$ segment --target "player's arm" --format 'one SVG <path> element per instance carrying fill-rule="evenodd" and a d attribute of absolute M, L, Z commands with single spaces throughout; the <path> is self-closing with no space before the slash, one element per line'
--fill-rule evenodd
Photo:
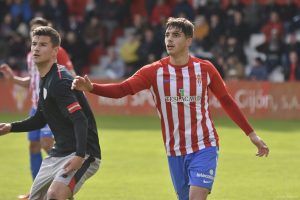
<path fill-rule="evenodd" d="M 217 97 L 223 108 L 229 116 L 245 133 L 249 137 L 251 141 L 258 149 L 257 156 L 268 156 L 269 150 L 267 146 L 263 141 L 261 138 L 259 138 L 240 109 L 226 88 L 225 84 L 218 72 L 217 72 L 215 68 L 212 68 L 213 72 L 211 74 L 211 83 L 209 87 L 215 96 Z"/>
<path fill-rule="evenodd" d="M 69 118 L 73 125 L 73 129 L 75 134 L 76 142 L 76 149 L 75 156 L 71 159 L 67 163 L 64 168 L 65 168 L 65 173 L 69 173 L 70 171 L 75 170 L 80 168 L 83 162 L 85 156 L 87 143 L 88 125 L 88 121 L 86 116 L 82 110 L 82 108 L 78 100 L 73 91 L 71 91 L 71 81 L 65 80 L 61 80 L 52 87 L 54 88 L 51 92 L 55 100 L 63 115 L 67 118 Z"/>
<path fill-rule="evenodd" d="M 124 81 L 120 83 L 101 84 L 93 83 L 89 80 L 88 76 L 86 74 L 84 77 L 76 76 L 72 84 L 72 89 L 76 89 L 82 91 L 87 91 L 97 95 L 112 98 L 120 98 L 129 95 L 133 95 L 140 91 L 151 88 L 151 78 L 153 74 L 153 69 L 152 71 L 151 66 L 145 66 L 138 71 L 132 76 Z"/>
<path fill-rule="evenodd" d="M 22 77 L 16 76 L 11 68 L 8 64 L 2 64 L 0 67 L 0 72 L 2 72 L 4 76 L 7 80 L 11 80 L 12 81 L 16 84 L 21 86 L 24 87 L 28 88 L 30 83 L 30 79 L 29 75 L 28 77 Z"/>
<path fill-rule="evenodd" d="M 9 133 L 10 132 L 26 132 L 43 128 L 46 124 L 46 121 L 44 117 L 42 112 L 38 106 L 38 108 L 35 114 L 35 115 L 32 116 L 22 121 L 16 121 L 18 122 L 0 124 L 0 135 L 4 135 Z"/>
<path fill-rule="evenodd" d="M 72 84 L 72 89 L 76 89 L 82 91 L 87 91 L 95 94 L 101 96 L 112 98 L 120 98 L 134 93 L 126 81 L 124 81 L 120 83 L 100 84 L 94 83 L 91 82 L 87 75 L 83 76 L 85 77 L 76 76 Z"/>

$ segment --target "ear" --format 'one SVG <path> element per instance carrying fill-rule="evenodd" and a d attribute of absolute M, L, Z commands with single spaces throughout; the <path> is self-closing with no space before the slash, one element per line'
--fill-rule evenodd
<path fill-rule="evenodd" d="M 189 37 L 191 38 L 187 38 L 186 43 L 188 47 L 190 47 L 192 43 L 193 38 Z"/>
<path fill-rule="evenodd" d="M 53 49 L 54 56 L 55 55 L 56 57 L 59 49 L 59 46 L 55 47 Z"/>

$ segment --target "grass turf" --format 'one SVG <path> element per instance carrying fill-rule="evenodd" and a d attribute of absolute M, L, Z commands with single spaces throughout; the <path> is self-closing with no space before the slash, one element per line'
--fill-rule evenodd
<path fill-rule="evenodd" d="M 300 125 L 298 121 L 277 121 L 273 120 L 251 121 L 256 130 L 270 147 L 270 155 L 267 159 L 255 157 L 256 149 L 237 126 L 227 119 L 222 119 L 215 122 L 220 138 L 220 154 L 217 175 L 212 193 L 209 197 L 210 200 L 291 200 L 300 199 L 300 144 Z M 166 156 L 163 147 L 159 121 L 156 117 L 101 116 L 97 118 L 103 158 L 100 169 L 97 174 L 85 183 L 83 187 L 75 197 L 80 200 L 172 200 L 176 198 L 169 175 Z M 30 177 L 26 134 L 20 134 L 14 133 L 0 138 L 0 199 L 7 200 L 14 200 L 18 194 L 25 193 L 29 190 L 31 183 Z M 20 116 L 2 115 L 0 117 L 1 122 L 23 118 Z"/>

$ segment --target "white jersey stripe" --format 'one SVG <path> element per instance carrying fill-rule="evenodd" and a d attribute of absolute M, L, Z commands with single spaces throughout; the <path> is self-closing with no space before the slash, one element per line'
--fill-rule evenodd
<path fill-rule="evenodd" d="M 161 110 L 162 118 L 165 129 L 166 142 L 165 143 L 166 150 L 168 155 L 170 155 L 170 144 L 169 146 L 170 141 L 170 137 L 169 126 L 168 122 L 166 106 L 165 99 L 164 87 L 163 72 L 163 68 L 159 68 L 157 71 L 157 84 L 159 95 L 161 102 Z"/>
<path fill-rule="evenodd" d="M 197 133 L 198 137 L 199 149 L 201 149 L 205 148 L 203 140 L 203 131 L 201 123 L 202 118 L 201 107 L 201 102 L 204 100 L 200 98 L 200 101 L 197 101 L 196 104 L 197 122 Z M 201 72 L 201 68 L 200 63 L 194 63 L 195 76 L 200 75 L 200 77 L 202 76 Z M 202 82 L 198 85 L 197 86 L 196 91 L 196 95 L 198 96 L 202 96 Z"/>
<path fill-rule="evenodd" d="M 184 109 L 185 127 L 185 136 L 186 146 L 186 150 L 188 154 L 193 152 L 192 145 L 191 136 L 192 132 L 191 127 L 191 119 L 190 106 L 190 102 L 184 102 Z M 182 67 L 183 83 L 183 87 L 185 95 L 190 96 L 190 85 L 189 68 L 187 67 L 183 68 Z"/>
<path fill-rule="evenodd" d="M 172 118 L 173 120 L 174 130 L 173 134 L 174 138 L 174 150 L 176 155 L 181 155 L 180 148 L 180 144 L 179 127 L 178 108 L 177 104 L 175 101 L 174 103 L 170 102 L 171 106 Z M 177 80 L 176 73 L 174 68 L 170 66 L 168 66 L 168 70 L 170 75 L 170 96 L 177 96 Z"/>

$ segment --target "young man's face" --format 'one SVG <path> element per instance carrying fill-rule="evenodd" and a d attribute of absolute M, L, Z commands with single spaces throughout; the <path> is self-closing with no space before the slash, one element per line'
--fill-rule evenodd
<path fill-rule="evenodd" d="M 31 50 L 34 63 L 37 64 L 46 63 L 51 61 L 54 59 L 55 59 L 57 53 L 58 47 L 54 47 L 49 36 L 33 36 L 31 46 Z"/>
<path fill-rule="evenodd" d="M 167 53 L 171 56 L 175 56 L 187 51 L 191 43 L 192 38 L 186 38 L 185 34 L 182 31 L 182 30 L 176 27 L 168 27 L 165 33 L 165 42 Z"/>

